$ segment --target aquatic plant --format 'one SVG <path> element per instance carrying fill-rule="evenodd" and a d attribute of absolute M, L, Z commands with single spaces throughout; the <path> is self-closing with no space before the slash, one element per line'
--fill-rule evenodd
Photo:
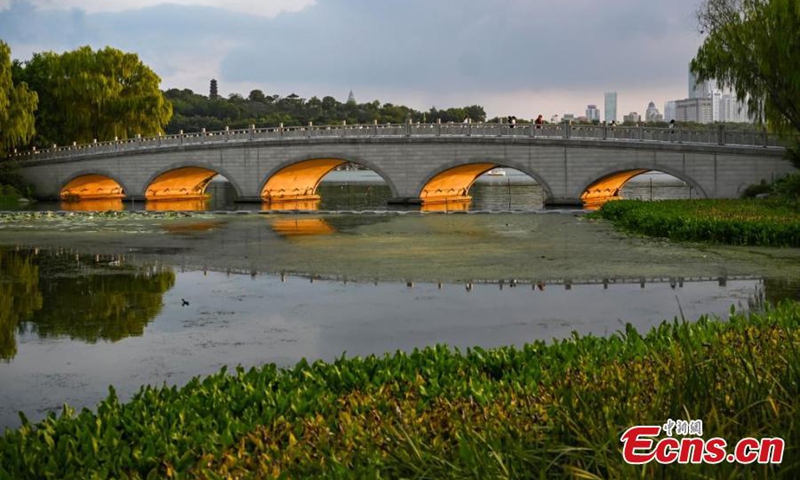
<path fill-rule="evenodd" d="M 0 479 L 57 478 L 449 478 L 797 478 L 800 474 L 800 427 L 797 401 L 800 391 L 800 303 L 786 303 L 760 314 L 732 314 L 728 322 L 703 317 L 696 322 L 668 321 L 642 335 L 630 326 L 612 337 L 577 336 L 550 344 L 540 341 L 520 348 L 472 349 L 462 352 L 441 346 L 390 355 L 300 363 L 287 370 L 273 366 L 221 372 L 178 387 L 144 387 L 127 403 L 120 402 L 113 389 L 95 411 L 85 410 L 76 415 L 66 406 L 60 419 L 53 415 L 35 425 L 25 420 L 23 426 L 0 437 Z M 620 435 L 626 428 L 640 424 L 661 424 L 667 419 L 704 419 L 704 437 L 718 436 L 734 441 L 747 436 L 785 438 L 786 448 L 783 465 L 627 465 L 622 461 Z"/>
<path fill-rule="evenodd" d="M 610 221 L 617 227 L 626 231 L 681 241 L 695 241 L 737 245 L 784 247 L 800 247 L 800 214 L 791 208 L 759 200 L 670 200 L 651 202 L 632 200 L 609 201 L 594 215 Z"/>

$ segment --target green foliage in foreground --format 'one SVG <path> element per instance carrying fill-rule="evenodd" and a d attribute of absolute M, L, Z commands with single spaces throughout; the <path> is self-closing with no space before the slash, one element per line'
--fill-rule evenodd
<path fill-rule="evenodd" d="M 272 365 L 195 379 L 182 388 L 143 388 L 129 403 L 120 403 L 113 390 L 94 412 L 85 410 L 73 418 L 68 408 L 60 419 L 52 416 L 37 425 L 27 424 L 0 437 L 0 479 L 53 478 L 301 478 L 311 477 L 406 478 L 689 478 L 797 478 L 800 474 L 800 429 L 797 399 L 800 393 L 800 303 L 786 303 L 776 309 L 753 315 L 734 314 L 728 323 L 702 317 L 697 323 L 665 322 L 642 337 L 632 328 L 608 338 L 575 337 L 548 345 L 540 341 L 522 348 L 474 349 L 461 353 L 442 346 L 392 356 L 343 359 L 330 363 L 302 363 L 284 371 Z M 785 438 L 786 449 L 783 465 L 717 465 L 627 466 L 621 458 L 619 437 L 626 428 L 639 424 L 662 424 L 667 418 L 704 419 L 704 437 L 721 436 L 733 442 L 745 436 Z"/>
<path fill-rule="evenodd" d="M 611 221 L 616 227 L 631 232 L 683 241 L 695 241 L 737 245 L 784 247 L 800 247 L 800 213 L 784 205 L 758 200 L 672 200 L 652 202 L 632 200 L 606 202 L 595 215 Z"/>

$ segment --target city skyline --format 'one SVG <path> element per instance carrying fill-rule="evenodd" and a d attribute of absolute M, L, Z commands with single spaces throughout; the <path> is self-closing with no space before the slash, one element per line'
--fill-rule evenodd
<path fill-rule="evenodd" d="M 642 111 L 648 103 L 682 98 L 686 90 L 686 67 L 702 41 L 693 14 L 700 0 L 677 0 L 668 4 L 643 5 L 635 0 L 621 0 L 611 5 L 580 2 L 515 1 L 488 5 L 477 0 L 431 2 L 412 0 L 399 4 L 361 0 L 274 0 L 262 1 L 180 0 L 169 5 L 159 0 L 104 2 L 97 0 L 0 0 L 0 28 L 14 58 L 25 60 L 35 51 L 61 51 L 88 44 L 97 49 L 107 45 L 136 53 L 162 77 L 162 88 L 187 88 L 206 95 L 210 78 L 218 79 L 220 95 L 239 93 L 246 96 L 252 88 L 284 96 L 295 93 L 305 98 L 330 95 L 344 102 L 351 88 L 360 102 L 376 100 L 425 109 L 481 104 L 490 116 L 515 115 L 521 119 L 571 112 L 581 116 L 587 104 L 603 105 L 603 92 L 619 91 L 618 112 Z"/>

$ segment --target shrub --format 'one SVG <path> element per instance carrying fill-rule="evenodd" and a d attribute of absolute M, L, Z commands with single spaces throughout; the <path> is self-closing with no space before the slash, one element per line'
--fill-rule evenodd
<path fill-rule="evenodd" d="M 682 241 L 694 241 L 738 245 L 800 247 L 800 215 L 795 211 L 781 204 L 759 200 L 671 200 L 652 202 L 633 200 L 606 202 L 595 215 L 610 221 L 617 227 L 630 232 Z"/>

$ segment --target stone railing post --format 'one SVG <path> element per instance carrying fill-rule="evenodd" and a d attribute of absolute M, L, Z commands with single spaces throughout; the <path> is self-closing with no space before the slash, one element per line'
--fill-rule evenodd
<path fill-rule="evenodd" d="M 254 140 L 255 138 L 255 125 L 253 124 L 251 124 L 249 128 L 249 138 L 250 140 Z"/>
<path fill-rule="evenodd" d="M 307 134 L 307 138 L 311 138 L 312 134 L 313 125 L 313 121 L 309 121 L 308 125 Z"/>
<path fill-rule="evenodd" d="M 639 141 L 644 141 L 644 129 L 643 125 L 640 124 L 638 127 L 638 131 Z"/>
<path fill-rule="evenodd" d="M 564 138 L 567 139 L 571 138 L 571 127 L 570 123 L 566 122 L 564 124 Z"/>
<path fill-rule="evenodd" d="M 763 139 L 763 147 L 768 147 L 768 133 L 765 127 L 762 131 Z"/>
<path fill-rule="evenodd" d="M 720 124 L 718 128 L 718 134 L 717 132 L 718 138 L 717 137 L 718 143 L 718 145 L 725 145 L 725 128 L 724 124 Z"/>
<path fill-rule="evenodd" d="M 184 131 L 183 130 L 179 130 L 179 142 L 182 146 L 184 139 L 183 140 L 184 135 Z"/>
<path fill-rule="evenodd" d="M 158 132 L 157 141 L 157 145 L 159 148 L 162 144 L 162 133 L 160 132 Z"/>
<path fill-rule="evenodd" d="M 607 123 L 604 123 L 603 126 L 602 134 L 602 138 L 603 140 L 607 140 L 608 136 L 608 127 Z"/>
<path fill-rule="evenodd" d="M 441 118 L 438 118 L 437 121 L 437 136 L 441 136 Z"/>
<path fill-rule="evenodd" d="M 378 121 L 379 120 L 375 119 L 373 121 L 373 135 L 376 136 L 378 135 Z"/>
<path fill-rule="evenodd" d="M 279 125 L 278 129 L 280 138 L 281 137 L 283 137 L 284 125 L 282 121 Z"/>
<path fill-rule="evenodd" d="M 225 126 L 225 142 L 227 142 L 229 141 L 230 131 L 229 126 Z"/>
<path fill-rule="evenodd" d="M 205 143 L 207 134 L 206 129 L 204 126 L 201 130 L 201 143 Z"/>

